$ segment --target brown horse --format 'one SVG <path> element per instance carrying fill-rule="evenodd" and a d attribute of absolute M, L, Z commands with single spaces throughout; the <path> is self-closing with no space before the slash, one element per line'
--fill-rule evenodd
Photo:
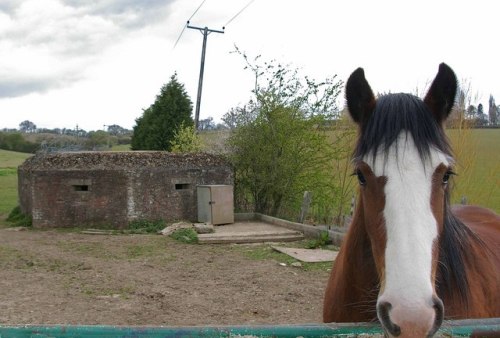
<path fill-rule="evenodd" d="M 378 319 L 389 336 L 424 337 L 433 335 L 441 325 L 444 319 L 500 317 L 500 217 L 492 211 L 474 206 L 450 207 L 448 181 L 453 174 L 454 160 L 442 125 L 452 109 L 457 88 L 457 80 L 453 70 L 443 63 L 424 100 L 408 94 L 388 94 L 375 98 L 361 68 L 352 73 L 346 84 L 346 99 L 350 114 L 359 127 L 359 136 L 354 154 L 355 174 L 359 180 L 360 192 L 358 207 L 333 268 L 325 293 L 323 316 L 325 322 L 364 322 Z"/>

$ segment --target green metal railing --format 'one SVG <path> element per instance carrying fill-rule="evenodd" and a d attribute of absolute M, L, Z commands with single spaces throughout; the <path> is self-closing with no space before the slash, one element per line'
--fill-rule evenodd
<path fill-rule="evenodd" d="M 306 337 L 310 338 L 321 337 L 368 337 L 372 336 L 379 337 L 384 334 L 379 325 L 362 323 L 356 324 L 333 324 L 278 325 L 236 326 L 176 327 L 137 327 L 90 325 L 79 326 L 75 325 L 53 325 L 47 326 L 25 325 L 0 325 L 0 338 L 23 338 L 28 337 L 49 338 L 122 337 L 138 338 L 183 337 Z M 500 318 L 454 321 L 444 323 L 437 336 L 452 337 L 500 337 Z"/>

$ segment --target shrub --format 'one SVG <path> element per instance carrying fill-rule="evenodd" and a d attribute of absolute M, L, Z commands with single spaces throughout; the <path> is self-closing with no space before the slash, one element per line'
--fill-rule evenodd
<path fill-rule="evenodd" d="M 170 142 L 171 146 L 171 151 L 175 153 L 194 153 L 202 151 L 202 143 L 200 138 L 198 134 L 197 134 L 193 125 L 186 125 L 182 123 L 179 129 L 174 132 L 174 139 Z"/>

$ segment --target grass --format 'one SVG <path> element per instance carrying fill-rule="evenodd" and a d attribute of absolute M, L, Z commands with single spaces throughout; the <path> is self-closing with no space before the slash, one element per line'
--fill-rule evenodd
<path fill-rule="evenodd" d="M 7 176 L 16 175 L 17 173 L 17 169 L 15 168 L 0 168 L 0 176 Z"/>
<path fill-rule="evenodd" d="M 1 169 L 6 168 L 15 168 L 24 162 L 24 160 L 33 155 L 31 154 L 16 152 L 5 150 L 0 149 L 0 167 Z"/>
<path fill-rule="evenodd" d="M 164 245 L 159 246 L 153 242 L 154 243 L 139 245 L 129 245 L 125 247 L 125 256 L 129 259 L 136 259 L 141 258 L 154 257 L 158 255 L 163 253 L 164 249 Z"/>
<path fill-rule="evenodd" d="M 9 175 L 4 175 L 0 176 L 0 221 L 5 219 L 10 212 L 18 203 L 18 197 L 17 184 L 18 186 L 17 177 L 17 173 Z"/>
<path fill-rule="evenodd" d="M 113 145 L 111 149 L 111 151 L 131 151 L 131 145 L 129 144 L 122 144 L 120 145 Z"/>
<path fill-rule="evenodd" d="M 450 139 L 454 154 L 457 162 L 454 169 L 458 176 L 453 178 L 453 182 L 451 194 L 453 204 L 460 204 L 462 197 L 466 198 L 468 204 L 479 205 L 493 210 L 500 214 L 500 195 L 497 190 L 500 186 L 500 129 L 466 129 L 461 132 L 455 129 L 447 129 L 446 132 Z M 354 190 L 347 195 L 351 196 L 355 192 L 356 186 Z"/>
<path fill-rule="evenodd" d="M 57 246 L 63 251 L 77 253 L 83 257 L 86 256 L 102 259 L 118 259 L 119 257 L 112 254 L 107 250 L 105 242 L 88 242 L 78 243 L 63 241 L 58 241 Z"/>
<path fill-rule="evenodd" d="M 0 224 L 5 224 L 4 221 L 7 216 L 18 203 L 18 193 L 17 188 L 18 184 L 17 177 L 17 167 L 24 162 L 24 160 L 33 155 L 30 154 L 22 153 L 4 150 L 0 149 Z"/>
<path fill-rule="evenodd" d="M 452 142 L 458 162 L 455 170 L 458 175 L 454 180 L 454 188 L 452 191 L 452 203 L 460 203 L 461 198 L 465 196 L 468 204 L 473 204 L 487 207 L 500 213 L 500 195 L 497 190 L 500 186 L 500 129 L 472 129 L 461 136 L 457 130 L 446 130 Z M 459 144 L 464 141 L 459 138 L 465 138 L 466 146 Z M 461 148 L 465 148 L 464 154 L 460 154 Z"/>
<path fill-rule="evenodd" d="M 128 244 L 121 247 L 119 251 L 110 251 L 105 242 L 80 242 L 80 243 L 61 241 L 57 242 L 57 246 L 64 252 L 69 252 L 76 253 L 82 257 L 91 257 L 106 260 L 124 260 L 122 259 L 132 260 L 142 258 L 153 258 L 163 260 L 167 260 L 172 258 L 171 254 L 167 253 L 165 250 L 165 238 L 161 236 L 150 238 L 147 244 L 143 244 L 139 245 L 135 244 Z"/>
<path fill-rule="evenodd" d="M 35 258 L 30 255 L 30 254 L 8 246 L 4 246 L 0 245 L 0 268 L 13 267 L 17 269 L 28 269 L 32 268 L 35 264 L 34 262 Z"/>

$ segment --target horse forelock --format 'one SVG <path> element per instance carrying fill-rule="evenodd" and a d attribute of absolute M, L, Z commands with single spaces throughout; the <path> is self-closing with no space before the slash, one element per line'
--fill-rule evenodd
<path fill-rule="evenodd" d="M 374 159 L 381 154 L 387 159 L 389 150 L 393 144 L 398 142 L 399 135 L 404 131 L 411 135 L 420 157 L 423 162 L 429 157 L 433 148 L 438 150 L 450 158 L 452 157 L 450 145 L 442 127 L 425 104 L 421 99 L 411 94 L 400 93 L 398 94 L 387 94 L 379 97 L 376 103 L 375 108 L 370 117 L 361 128 L 357 144 L 353 156 L 355 162 L 372 153 Z"/>

